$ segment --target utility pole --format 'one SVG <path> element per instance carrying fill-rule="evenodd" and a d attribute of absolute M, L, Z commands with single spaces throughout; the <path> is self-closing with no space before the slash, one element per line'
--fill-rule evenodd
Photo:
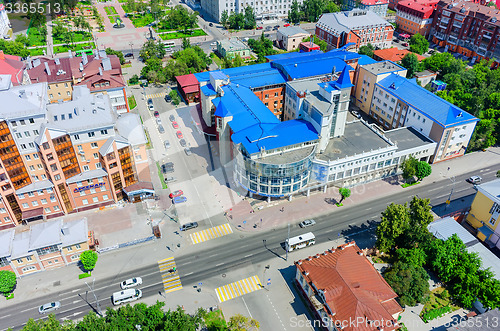
<path fill-rule="evenodd" d="M 288 258 L 289 247 L 290 231 L 290 225 L 288 222 L 288 230 L 286 249 L 286 260 L 285 258 L 286 262 Z"/>
<path fill-rule="evenodd" d="M 96 300 L 96 304 L 98 313 L 101 317 L 103 316 L 99 302 L 96 295 L 94 291 L 94 287 L 95 279 L 94 277 L 92 284 L 92 288 L 86 281 L 85 283 L 89 288 L 94 296 L 95 300 Z"/>
<path fill-rule="evenodd" d="M 450 205 L 453 192 L 455 183 L 456 181 L 455 176 L 453 176 L 449 178 L 452 183 L 452 186 L 450 194 L 448 200 L 447 199 L 446 203 L 448 207 Z"/>

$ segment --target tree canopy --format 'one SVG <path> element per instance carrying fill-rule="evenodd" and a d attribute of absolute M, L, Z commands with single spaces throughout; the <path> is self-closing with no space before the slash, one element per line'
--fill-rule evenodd
<path fill-rule="evenodd" d="M 398 261 L 384 274 L 384 277 L 393 290 L 398 294 L 401 305 L 408 306 L 415 306 L 416 304 L 425 302 L 429 294 L 429 275 L 422 266 L 417 266 Z"/>
<path fill-rule="evenodd" d="M 276 50 L 274 50 L 272 41 L 264 36 L 264 32 L 259 39 L 250 39 L 248 40 L 248 44 L 253 51 L 257 54 L 257 63 L 262 63 L 266 61 L 264 56 L 272 55 L 276 54 Z"/>
<path fill-rule="evenodd" d="M 152 40 L 149 40 L 145 42 L 141 48 L 139 55 L 145 62 L 149 59 L 154 57 L 162 60 L 166 53 L 164 44 L 160 40 L 156 41 Z"/>
<path fill-rule="evenodd" d="M 24 44 L 19 42 L 13 41 L 7 41 L 2 39 L 1 41 L 0 39 L 0 50 L 2 50 L 5 54 L 14 55 L 18 56 L 25 57 L 29 56 L 30 52 L 24 45 Z"/>
<path fill-rule="evenodd" d="M 297 1 L 293 1 L 288 14 L 288 21 L 292 23 L 297 23 L 303 20 L 311 22 L 316 22 L 321 14 L 325 13 L 336 12 L 340 11 L 340 7 L 341 1 L 323 0 L 304 0 L 301 6 Z"/>
<path fill-rule="evenodd" d="M 412 53 L 407 53 L 403 58 L 401 62 L 401 65 L 407 69 L 407 73 L 406 77 L 409 78 L 413 78 L 413 76 L 418 70 L 419 66 L 419 62 L 417 57 L 416 54 Z"/>
<path fill-rule="evenodd" d="M 6 294 L 12 292 L 17 282 L 16 275 L 14 272 L 7 270 L 3 270 L 1 271 L 0 272 L 0 292 Z"/>
<path fill-rule="evenodd" d="M 95 251 L 89 250 L 85 250 L 87 251 L 82 252 L 80 256 L 80 260 L 84 268 L 89 271 L 94 269 L 97 261 L 98 259 L 98 255 Z"/>
<path fill-rule="evenodd" d="M 358 53 L 364 55 L 366 55 L 373 58 L 374 52 L 374 46 L 370 43 L 369 43 L 366 45 L 361 46 Z"/>
<path fill-rule="evenodd" d="M 413 52 L 417 53 L 421 55 L 427 52 L 429 48 L 429 43 L 425 37 L 418 33 L 411 37 L 409 43 L 410 47 L 410 51 Z"/>

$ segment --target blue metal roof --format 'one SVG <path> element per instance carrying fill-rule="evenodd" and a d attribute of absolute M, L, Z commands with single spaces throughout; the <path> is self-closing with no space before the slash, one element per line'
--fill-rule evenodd
<path fill-rule="evenodd" d="M 272 70 L 271 64 L 269 63 L 261 63 L 263 64 L 258 64 L 233 68 L 223 69 L 222 72 L 231 78 L 235 77 L 233 76 L 246 75 L 256 73 L 260 73 L 260 72 L 268 70 Z"/>
<path fill-rule="evenodd" d="M 255 124 L 233 134 L 231 138 L 234 143 L 242 143 L 249 154 L 253 154 L 259 152 L 262 147 L 266 150 L 271 150 L 282 147 L 303 143 L 303 142 L 314 141 L 318 139 L 318 134 L 312 124 L 304 120 L 291 120 L 287 121 L 281 122 L 277 124 Z"/>
<path fill-rule="evenodd" d="M 366 55 L 358 55 L 361 57 L 358 60 L 358 65 L 364 65 L 376 63 L 377 61 Z"/>
<path fill-rule="evenodd" d="M 340 50 L 335 50 L 327 53 L 299 53 L 301 56 L 288 59 L 276 60 L 269 63 L 277 68 L 282 70 L 288 76 L 293 79 L 316 76 L 327 74 L 332 72 L 332 68 L 335 66 L 337 72 L 343 70 L 346 65 L 345 60 L 353 59 L 359 57 L 359 54 Z M 350 71 L 352 69 L 349 65 Z"/>
<path fill-rule="evenodd" d="M 200 87 L 200 89 L 204 95 L 209 96 L 216 95 L 216 92 L 210 83 L 207 83 L 209 84 Z"/>
<path fill-rule="evenodd" d="M 219 70 L 214 70 L 216 71 L 210 71 L 210 75 L 209 76 L 219 80 L 224 80 L 228 78 L 226 74 Z"/>
<path fill-rule="evenodd" d="M 301 53 L 299 52 L 292 52 L 288 53 L 283 53 L 275 55 L 266 56 L 265 58 L 269 60 L 271 62 L 277 60 L 282 60 L 286 59 L 295 58 L 301 56 Z M 322 51 L 318 50 L 314 50 L 310 52 L 304 52 L 310 54 L 324 53 Z"/>
<path fill-rule="evenodd" d="M 330 84 L 338 89 L 339 89 L 347 88 L 355 86 L 351 83 L 348 67 L 351 67 L 349 66 L 345 66 L 341 73 L 339 77 L 336 81 L 330 83 Z"/>
<path fill-rule="evenodd" d="M 248 75 L 243 75 L 232 77 L 230 81 L 233 83 L 235 83 L 251 88 L 280 84 L 285 84 L 287 80 L 285 76 L 277 69 L 273 68 L 272 70 L 265 71 Z"/>
<path fill-rule="evenodd" d="M 208 81 L 210 80 L 210 71 L 206 71 L 204 72 L 196 73 L 194 74 L 195 78 L 199 81 L 197 82 Z"/>
<path fill-rule="evenodd" d="M 389 76 L 376 83 L 389 93 L 404 101 L 444 127 L 453 126 L 459 124 L 463 124 L 480 120 L 456 106 L 441 98 L 422 87 L 416 84 L 416 82 L 407 79 L 395 74 L 390 74 Z"/>

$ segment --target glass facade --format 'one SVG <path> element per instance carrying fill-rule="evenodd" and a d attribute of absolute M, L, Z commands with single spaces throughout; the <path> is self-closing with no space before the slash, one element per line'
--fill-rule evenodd
<path fill-rule="evenodd" d="M 279 197 L 288 196 L 298 191 L 306 186 L 309 182 L 312 166 L 312 162 L 315 152 L 315 148 L 313 148 L 311 153 L 302 159 L 291 163 L 283 164 L 265 163 L 265 158 L 262 160 L 253 160 L 239 151 L 239 147 L 237 144 L 234 151 L 235 159 L 233 176 L 236 182 L 246 189 L 255 194 L 268 197 Z M 286 160 L 286 153 L 283 159 Z"/>

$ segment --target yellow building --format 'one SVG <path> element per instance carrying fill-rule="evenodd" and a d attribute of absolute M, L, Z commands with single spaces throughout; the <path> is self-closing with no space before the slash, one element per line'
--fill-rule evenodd
<path fill-rule="evenodd" d="M 500 247 L 500 228 L 498 227 L 500 211 L 500 178 L 477 186 L 477 192 L 466 219 L 468 223 L 472 225 L 477 231 L 477 237 L 483 241 L 489 241 L 498 247 Z"/>

